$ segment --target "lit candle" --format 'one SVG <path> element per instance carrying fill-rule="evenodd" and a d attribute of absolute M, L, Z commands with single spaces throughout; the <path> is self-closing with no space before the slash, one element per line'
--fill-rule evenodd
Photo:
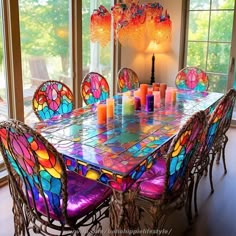
<path fill-rule="evenodd" d="M 106 123 L 107 115 L 107 110 L 106 112 L 107 107 L 106 104 L 98 104 L 97 107 L 97 122 L 99 125 L 102 124 Z"/>
<path fill-rule="evenodd" d="M 106 99 L 107 109 L 107 118 L 113 118 L 114 116 L 114 99 L 112 98 L 108 98 Z"/>
<path fill-rule="evenodd" d="M 145 106 L 146 104 L 146 97 L 148 90 L 148 84 L 140 84 L 140 94 L 141 102 L 141 106 Z"/>

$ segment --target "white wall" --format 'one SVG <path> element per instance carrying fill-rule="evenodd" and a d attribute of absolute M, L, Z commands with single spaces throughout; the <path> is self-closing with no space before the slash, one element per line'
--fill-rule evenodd
<path fill-rule="evenodd" d="M 149 2 L 159 2 L 163 7 L 170 14 L 170 18 L 172 22 L 172 35 L 171 46 L 169 51 L 163 54 L 157 54 L 155 62 L 155 78 L 156 82 L 166 82 L 170 86 L 175 86 L 175 77 L 179 69 L 180 40 L 182 5 L 182 0 L 174 0 L 166 1 L 162 0 L 158 1 L 145 1 L 140 1 L 140 3 Z M 151 75 L 151 60 L 152 54 L 142 53 L 138 52 L 133 49 L 129 48 L 122 48 L 121 53 L 121 67 L 129 67 L 133 69 L 138 75 L 142 83 L 149 83 Z"/>

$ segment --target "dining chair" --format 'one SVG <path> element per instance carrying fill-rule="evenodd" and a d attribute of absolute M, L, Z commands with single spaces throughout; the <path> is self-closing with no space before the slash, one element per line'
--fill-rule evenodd
<path fill-rule="evenodd" d="M 81 85 L 81 95 L 86 105 L 92 104 L 105 100 L 109 97 L 110 91 L 109 85 L 105 77 L 98 73 L 94 72 L 89 72 L 84 78 Z"/>
<path fill-rule="evenodd" d="M 193 90 L 198 91 L 200 92 L 205 91 L 208 89 L 209 83 L 207 74 L 201 69 L 197 67 L 185 67 L 177 73 L 175 80 L 176 86 L 178 89 L 185 90 Z"/>
<path fill-rule="evenodd" d="M 147 171 L 136 181 L 132 187 L 132 191 L 136 191 L 137 194 L 136 201 L 137 206 L 141 212 L 145 211 L 152 218 L 152 229 L 163 229 L 167 216 L 177 209 L 181 209 L 184 205 L 189 223 L 192 221 L 191 200 L 193 188 L 193 182 L 191 174 L 191 169 L 195 159 L 195 155 L 198 151 L 203 141 L 204 143 L 204 132 L 207 122 L 206 116 L 203 111 L 199 111 L 191 116 L 180 129 L 172 141 L 166 155 L 161 158 L 158 158 L 153 166 Z M 150 217 L 146 216 L 149 220 Z"/>
<path fill-rule="evenodd" d="M 135 89 L 139 88 L 139 79 L 137 75 L 132 69 L 128 68 L 121 68 L 118 73 L 117 88 L 120 93 Z"/>
<path fill-rule="evenodd" d="M 73 94 L 69 87 L 60 81 L 49 80 L 44 82 L 36 89 L 36 90 L 33 96 L 32 103 L 33 110 L 38 118 L 40 119 L 38 120 L 44 120 L 52 118 L 53 116 L 66 114 L 72 111 L 74 106 L 73 101 Z"/>
<path fill-rule="evenodd" d="M 112 190 L 108 187 L 95 181 L 85 178 L 74 172 L 67 170 L 62 157 L 58 152 L 45 138 L 22 122 L 14 120 L 0 122 L 0 142 L 1 152 L 9 174 L 9 185 L 10 191 L 13 201 L 13 207 L 15 235 L 32 235 L 31 232 L 38 233 L 42 235 L 81 235 L 80 231 L 80 227 L 86 226 L 87 232 L 94 232 L 94 236 L 101 228 L 101 220 L 108 216 L 108 210 L 109 200 Z"/>
<path fill-rule="evenodd" d="M 225 157 L 225 151 L 226 145 L 228 141 L 227 131 L 229 130 L 232 118 L 234 108 L 235 104 L 236 96 L 236 90 L 234 89 L 230 89 L 226 95 L 227 105 L 226 103 L 225 111 L 221 126 L 219 130 L 218 138 L 216 141 L 216 146 L 220 146 L 220 151 L 217 156 L 216 163 L 219 164 L 220 159 L 221 155 L 222 157 L 224 168 L 224 172 L 226 175 L 227 171 Z"/>
<path fill-rule="evenodd" d="M 208 123 L 206 131 L 205 143 L 204 143 L 197 156 L 196 160 L 194 164 L 195 168 L 193 170 L 195 173 L 196 177 L 194 191 L 194 201 L 195 213 L 198 214 L 197 199 L 197 193 L 199 182 L 204 173 L 207 175 L 209 167 L 209 177 L 211 189 L 211 193 L 215 192 L 214 191 L 212 173 L 213 175 L 213 166 L 215 158 L 218 154 L 223 154 L 223 159 L 225 172 L 226 174 L 225 155 L 225 148 L 228 138 L 226 133 L 229 128 L 236 97 L 236 92 L 234 89 L 230 89 L 224 96 L 220 101 L 213 111 L 208 119 Z"/>

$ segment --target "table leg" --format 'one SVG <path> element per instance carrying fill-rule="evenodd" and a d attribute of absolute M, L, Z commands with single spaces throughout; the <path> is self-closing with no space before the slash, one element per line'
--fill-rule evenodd
<path fill-rule="evenodd" d="M 139 213 L 138 209 L 135 205 L 135 193 L 131 192 L 118 192 L 114 190 L 110 205 L 110 213 L 109 211 L 110 225 L 111 235 L 120 235 L 118 236 L 127 235 L 138 235 L 139 223 Z"/>

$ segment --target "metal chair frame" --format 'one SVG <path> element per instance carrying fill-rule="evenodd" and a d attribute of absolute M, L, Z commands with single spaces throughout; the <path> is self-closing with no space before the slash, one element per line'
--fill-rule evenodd
<path fill-rule="evenodd" d="M 88 227 L 88 233 L 95 235 L 102 235 L 102 227 L 100 221 L 108 216 L 108 209 L 110 198 L 106 198 L 100 205 L 94 205 L 94 209 L 90 210 L 87 215 L 69 217 L 67 211 L 67 199 L 68 201 L 67 185 L 68 177 L 66 168 L 62 157 L 48 141 L 38 133 L 20 121 L 12 120 L 0 122 L 0 144 L 2 155 L 8 171 L 9 177 L 9 187 L 13 202 L 13 206 L 12 210 L 14 217 L 15 236 L 22 235 L 30 236 L 32 232 L 44 235 L 56 236 L 61 235 L 81 235 L 79 227 Z M 38 195 L 42 197 L 46 214 L 39 210 L 36 197 Z M 48 175 L 44 176 L 46 171 L 52 176 L 49 179 L 50 188 L 48 191 L 45 185 L 45 181 Z M 57 188 L 57 185 L 61 186 L 58 196 L 54 194 Z M 46 155 L 50 157 L 43 168 L 42 161 L 47 161 Z M 57 175 L 56 182 L 53 182 L 53 172 Z M 50 209 L 53 205 L 55 209 L 53 217 Z M 46 159 L 38 159 L 38 155 L 44 156 Z M 59 205 L 58 207 L 56 199 L 59 195 Z M 26 142 L 27 144 L 20 146 L 20 142 Z M 54 165 L 50 170 L 49 164 Z M 46 147 L 47 152 L 42 154 Z M 30 170 L 27 164 L 32 165 Z M 21 140 L 17 145 L 17 140 Z M 24 154 L 26 149 L 28 154 Z M 29 172 L 25 171 L 26 167 Z M 38 150 L 36 148 L 38 144 Z M 52 197 L 50 201 L 50 196 Z"/>

